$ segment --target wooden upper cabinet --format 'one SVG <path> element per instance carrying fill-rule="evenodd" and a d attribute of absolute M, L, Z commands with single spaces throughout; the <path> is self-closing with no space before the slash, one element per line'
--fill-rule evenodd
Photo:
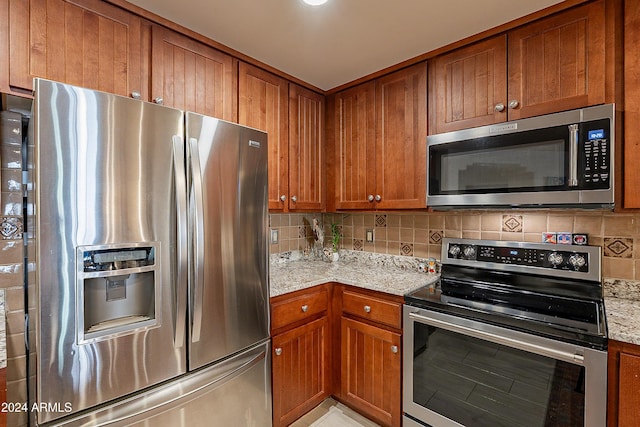
<path fill-rule="evenodd" d="M 291 83 L 289 89 L 289 210 L 305 210 L 320 211 L 325 208 L 325 186 L 324 174 L 325 170 L 324 143 L 324 115 L 325 105 L 324 96 Z"/>
<path fill-rule="evenodd" d="M 427 73 L 426 64 L 422 63 L 385 76 L 376 81 L 376 149 L 375 154 L 376 176 L 375 205 L 376 209 L 421 208 L 426 207 L 426 147 L 427 125 Z"/>
<path fill-rule="evenodd" d="M 334 121 L 335 135 L 334 140 L 335 146 L 336 166 L 335 201 L 336 209 L 372 209 L 372 201 L 368 201 L 368 196 L 374 197 L 375 183 L 375 82 L 371 81 L 336 94 Z"/>
<path fill-rule="evenodd" d="M 603 0 L 584 5 L 541 20 L 512 31 L 508 35 L 508 90 L 509 120 L 605 103 L 605 50 L 606 46 L 605 5 Z M 515 108 L 511 108 L 514 101 L 518 103 Z"/>
<path fill-rule="evenodd" d="M 608 21 L 613 13 L 605 7 L 604 0 L 581 5 L 517 28 L 503 35 L 493 37 L 439 56 L 432 59 L 429 74 L 430 103 L 429 120 L 431 134 L 446 132 L 595 105 L 613 101 L 613 91 L 607 89 L 611 84 L 606 81 L 612 67 L 606 65 L 612 54 L 610 44 L 614 38 Z"/>
<path fill-rule="evenodd" d="M 335 209 L 384 209 L 425 208 L 426 186 L 427 84 L 426 64 L 421 63 L 335 94 L 333 125 L 336 163 L 335 182 Z"/>
<path fill-rule="evenodd" d="M 267 132 L 269 149 L 268 154 L 268 205 L 270 210 L 285 210 L 289 199 L 288 182 L 288 81 L 275 75 L 240 61 L 239 68 L 239 123 L 248 126 Z"/>
<path fill-rule="evenodd" d="M 500 35 L 437 57 L 430 63 L 429 78 L 430 110 L 429 108 L 430 133 L 441 133 L 490 124 L 506 120 L 506 109 L 505 102 L 507 90 L 507 74 L 506 66 L 507 44 L 506 35 Z"/>
<path fill-rule="evenodd" d="M 9 85 L 13 88 L 32 90 L 34 77 L 40 77 L 97 90 L 128 96 L 134 91 L 140 91 L 141 75 L 141 21 L 139 17 L 99 0 L 9 0 L 9 35 L 10 67 Z"/>
<path fill-rule="evenodd" d="M 635 48 L 624 50 L 624 156 L 624 181 L 623 208 L 640 208 L 640 161 L 640 119 L 640 56 Z M 640 2 L 634 1 L 626 1 L 624 7 L 624 46 L 640 46 Z"/>
<path fill-rule="evenodd" d="M 151 100 L 156 101 L 162 100 L 163 105 L 194 112 L 230 121 L 237 121 L 237 87 L 236 83 L 237 61 L 230 56 L 201 43 L 175 32 L 158 26 L 152 26 L 151 82 Z"/>

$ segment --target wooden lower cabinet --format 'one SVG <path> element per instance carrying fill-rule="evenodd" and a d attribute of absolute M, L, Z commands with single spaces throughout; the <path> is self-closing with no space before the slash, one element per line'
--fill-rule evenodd
<path fill-rule="evenodd" d="M 383 426 L 395 427 L 401 425 L 401 339 L 401 311 L 403 298 L 360 288 L 333 283 L 329 283 L 271 298 L 272 352 L 273 420 L 274 427 L 288 426 L 330 396 Z"/>
<path fill-rule="evenodd" d="M 386 426 L 401 426 L 401 334 L 346 317 L 342 317 L 341 338 L 341 396 L 343 401 L 364 415 L 377 421 Z"/>
<path fill-rule="evenodd" d="M 609 340 L 608 353 L 608 427 L 635 427 L 639 425 L 640 415 L 640 346 Z"/>
<path fill-rule="evenodd" d="M 329 305 L 330 285 L 322 285 L 271 298 L 272 352 L 272 377 L 273 423 L 274 427 L 287 426 L 319 404 L 331 394 L 331 378 L 330 347 L 331 337 L 329 315 Z"/>
<path fill-rule="evenodd" d="M 328 347 L 329 338 L 328 325 L 328 320 L 325 316 L 309 323 L 273 337 L 272 345 L 273 349 L 272 369 L 273 375 L 273 414 L 274 426 L 287 426 L 320 403 L 329 396 Z"/>

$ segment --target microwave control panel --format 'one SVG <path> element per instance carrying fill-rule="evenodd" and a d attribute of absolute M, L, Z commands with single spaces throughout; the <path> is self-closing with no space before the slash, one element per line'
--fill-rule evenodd
<path fill-rule="evenodd" d="M 611 151 L 609 133 L 610 126 L 608 120 L 599 120 L 582 124 L 582 145 L 581 149 L 582 159 L 582 172 L 581 187 L 588 189 L 605 189 L 610 187 L 611 173 Z"/>

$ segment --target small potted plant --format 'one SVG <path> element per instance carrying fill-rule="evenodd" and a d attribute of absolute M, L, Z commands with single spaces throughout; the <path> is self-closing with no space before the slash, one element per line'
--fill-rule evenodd
<path fill-rule="evenodd" d="M 339 248 L 339 244 L 341 237 L 341 227 L 336 223 L 331 222 L 331 233 L 332 253 L 332 257 L 333 261 L 337 261 L 339 257 L 338 252 Z"/>

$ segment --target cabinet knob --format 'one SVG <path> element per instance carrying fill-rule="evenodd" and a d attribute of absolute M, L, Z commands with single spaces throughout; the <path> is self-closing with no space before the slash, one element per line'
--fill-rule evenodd
<path fill-rule="evenodd" d="M 516 100 L 511 100 L 509 103 L 509 108 L 511 109 L 515 109 L 519 107 L 519 102 Z"/>
<path fill-rule="evenodd" d="M 131 97 L 134 99 L 141 99 L 141 93 L 138 91 L 132 91 L 131 93 Z"/>
<path fill-rule="evenodd" d="M 291 197 L 291 201 L 294 203 L 297 202 L 297 195 L 296 197 L 295 195 Z"/>
<path fill-rule="evenodd" d="M 282 353 L 282 348 L 279 348 L 279 347 L 275 349 L 275 352 L 276 356 L 280 356 Z"/>
<path fill-rule="evenodd" d="M 157 104 L 162 105 L 164 100 L 163 99 L 162 97 L 157 97 L 153 99 L 153 102 Z"/>
<path fill-rule="evenodd" d="M 286 195 L 282 194 L 284 195 L 281 195 L 279 199 L 281 200 L 279 201 L 285 202 L 287 199 Z"/>
<path fill-rule="evenodd" d="M 398 353 L 399 349 L 398 350 L 398 346 L 394 345 L 392 345 L 391 348 L 392 353 Z"/>
<path fill-rule="evenodd" d="M 305 313 L 308 311 L 308 305 L 302 305 L 301 307 L 301 311 Z"/>
<path fill-rule="evenodd" d="M 376 202 L 380 202 L 381 201 L 381 197 L 379 194 L 375 196 L 375 200 Z"/>
<path fill-rule="evenodd" d="M 369 305 L 365 305 L 364 308 L 363 308 L 366 313 L 370 313 L 371 311 L 371 307 Z"/>
<path fill-rule="evenodd" d="M 495 105 L 494 109 L 496 112 L 500 112 L 504 111 L 505 107 L 506 106 L 502 103 L 499 103 Z"/>
<path fill-rule="evenodd" d="M 367 199 L 369 202 L 373 202 L 374 201 L 374 197 L 371 193 L 370 195 L 368 195 Z"/>

